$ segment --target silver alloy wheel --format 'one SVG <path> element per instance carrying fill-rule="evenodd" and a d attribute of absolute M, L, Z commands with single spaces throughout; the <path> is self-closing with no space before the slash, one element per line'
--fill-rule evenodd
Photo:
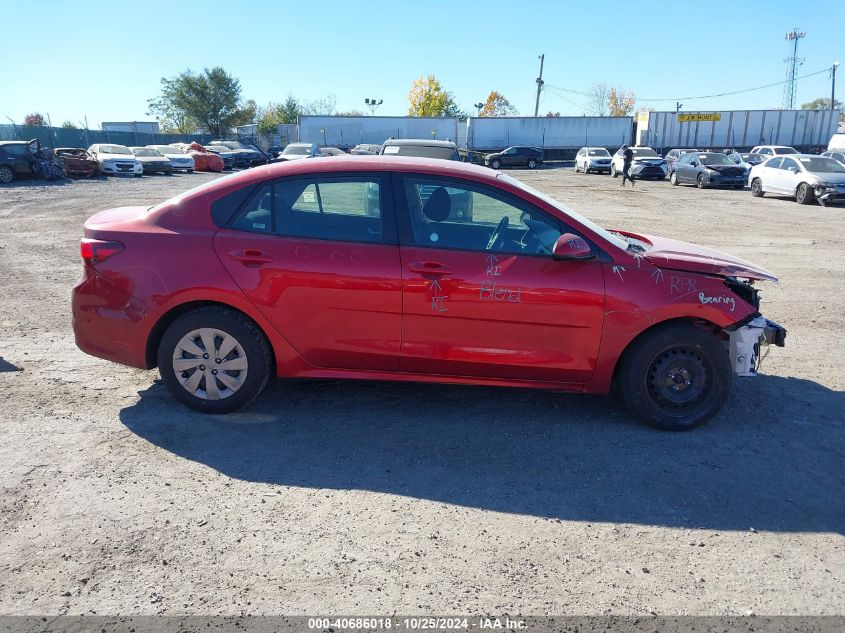
<path fill-rule="evenodd" d="M 7 167 L 2 167 L 4 168 L 0 168 L 0 183 L 9 184 L 14 178 L 14 173 L 11 169 Z"/>
<path fill-rule="evenodd" d="M 231 396 L 243 386 L 248 372 L 248 361 L 244 349 L 234 336 L 224 331 L 212 328 L 200 328 L 190 332 L 181 338 L 174 350 L 172 360 L 174 373 L 178 381 L 186 391 L 192 395 L 205 400 L 220 400 Z"/>

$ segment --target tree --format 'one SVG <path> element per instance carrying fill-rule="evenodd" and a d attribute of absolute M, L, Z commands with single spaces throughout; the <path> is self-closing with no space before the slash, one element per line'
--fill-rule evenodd
<path fill-rule="evenodd" d="M 502 94 L 497 91 L 492 91 L 488 96 L 486 102 L 479 112 L 479 116 L 484 117 L 494 117 L 507 116 L 516 113 L 516 109 L 512 105 Z"/>
<path fill-rule="evenodd" d="M 801 105 L 801 109 L 808 110 L 830 110 L 830 98 L 822 97 Z M 842 102 L 836 98 L 834 101 L 834 109 L 840 109 L 842 106 Z"/>
<path fill-rule="evenodd" d="M 610 88 L 608 92 L 608 107 L 610 116 L 629 116 L 634 110 L 636 99 L 633 92 L 617 88 Z"/>
<path fill-rule="evenodd" d="M 545 116 L 548 117 L 561 117 L 560 112 L 556 111 L 554 112 L 551 111 L 547 112 Z"/>
<path fill-rule="evenodd" d="M 46 124 L 44 117 L 39 113 L 31 113 L 25 116 L 24 125 L 29 126 L 45 126 Z"/>
<path fill-rule="evenodd" d="M 607 116 L 610 108 L 610 93 L 611 89 L 604 83 L 594 83 L 588 94 L 587 103 L 587 111 L 595 116 Z"/>
<path fill-rule="evenodd" d="M 302 114 L 302 106 L 296 98 L 291 94 L 289 94 L 284 103 L 278 105 L 278 114 L 280 119 L 280 123 L 287 124 L 296 123 L 299 115 Z"/>
<path fill-rule="evenodd" d="M 336 116 L 360 117 L 366 115 L 362 111 L 356 110 L 352 109 L 354 110 L 350 110 L 336 113 Z"/>
<path fill-rule="evenodd" d="M 422 117 L 451 117 L 466 118 L 466 113 L 462 112 L 456 103 L 452 94 L 444 90 L 434 75 L 430 75 L 426 78 L 420 77 L 414 81 L 408 95 L 409 103 L 408 115 Z"/>
<path fill-rule="evenodd" d="M 328 116 L 335 114 L 336 110 L 336 97 L 332 94 L 327 95 L 327 96 L 304 104 L 301 109 L 303 114 L 309 115 Z"/>
<path fill-rule="evenodd" d="M 148 101 L 150 114 L 159 116 L 164 127 L 173 127 L 180 131 L 198 124 L 213 136 L 223 136 L 228 128 L 251 122 L 255 115 L 254 103 L 242 103 L 241 98 L 241 89 L 239 81 L 230 75 L 222 67 L 215 67 L 198 74 L 188 69 L 175 77 L 161 79 L 162 88 L 159 96 Z"/>
<path fill-rule="evenodd" d="M 70 120 L 65 120 L 60 126 L 64 129 L 78 129 L 78 127 L 75 123 Z"/>

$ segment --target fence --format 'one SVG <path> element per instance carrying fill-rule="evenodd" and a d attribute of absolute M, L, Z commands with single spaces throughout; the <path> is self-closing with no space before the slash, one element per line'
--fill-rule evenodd
<path fill-rule="evenodd" d="M 41 126 L 0 125 L 0 140 L 9 140 L 28 141 L 37 138 L 41 144 L 48 147 L 81 147 L 86 148 L 93 144 L 102 143 L 109 143 L 130 146 L 140 146 L 156 144 L 167 144 L 179 142 L 189 143 L 195 141 L 202 144 L 215 140 L 214 136 L 206 134 L 183 135 L 177 134 L 155 134 L 136 132 L 117 132 L 97 130 L 60 128 Z"/>

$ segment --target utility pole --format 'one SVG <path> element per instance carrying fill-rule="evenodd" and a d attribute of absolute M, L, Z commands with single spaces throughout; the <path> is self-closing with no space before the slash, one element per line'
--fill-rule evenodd
<path fill-rule="evenodd" d="M 783 61 L 788 64 L 787 73 L 787 80 L 784 87 L 783 108 L 790 110 L 795 108 L 796 86 L 797 82 L 796 75 L 797 67 L 803 63 L 803 58 L 797 58 L 797 51 L 798 41 L 806 36 L 806 32 L 802 32 L 796 27 L 790 32 L 786 34 L 785 39 L 791 43 L 792 50 L 790 56 Z"/>
<path fill-rule="evenodd" d="M 836 72 L 839 62 L 834 62 L 831 69 L 831 81 L 832 79 L 831 90 L 830 109 L 831 111 L 835 110 L 835 84 Z"/>
<path fill-rule="evenodd" d="M 534 116 L 537 117 L 539 109 L 539 103 L 542 87 L 544 83 L 542 78 L 544 62 L 544 53 L 537 57 L 540 59 L 540 71 L 539 76 L 536 80 L 537 85 L 537 89 L 535 105 L 535 111 Z"/>
<path fill-rule="evenodd" d="M 676 114 L 678 113 L 683 105 L 682 103 L 678 102 L 676 102 Z"/>

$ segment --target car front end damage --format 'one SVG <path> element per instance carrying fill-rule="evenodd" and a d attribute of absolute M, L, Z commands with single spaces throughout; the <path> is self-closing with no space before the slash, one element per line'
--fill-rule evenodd
<path fill-rule="evenodd" d="M 838 202 L 845 201 L 845 184 L 841 183 L 836 183 L 820 182 L 813 185 L 813 191 L 816 198 L 822 205 L 832 202 Z"/>
<path fill-rule="evenodd" d="M 728 336 L 727 345 L 734 374 L 738 376 L 756 376 L 765 355 L 763 349 L 771 345 L 784 347 L 787 331 L 783 326 L 762 316 L 759 311 L 760 305 L 759 291 L 754 287 L 752 281 L 744 281 L 728 277 L 724 283 L 734 294 L 754 307 L 755 311 L 740 321 L 726 328 Z"/>

